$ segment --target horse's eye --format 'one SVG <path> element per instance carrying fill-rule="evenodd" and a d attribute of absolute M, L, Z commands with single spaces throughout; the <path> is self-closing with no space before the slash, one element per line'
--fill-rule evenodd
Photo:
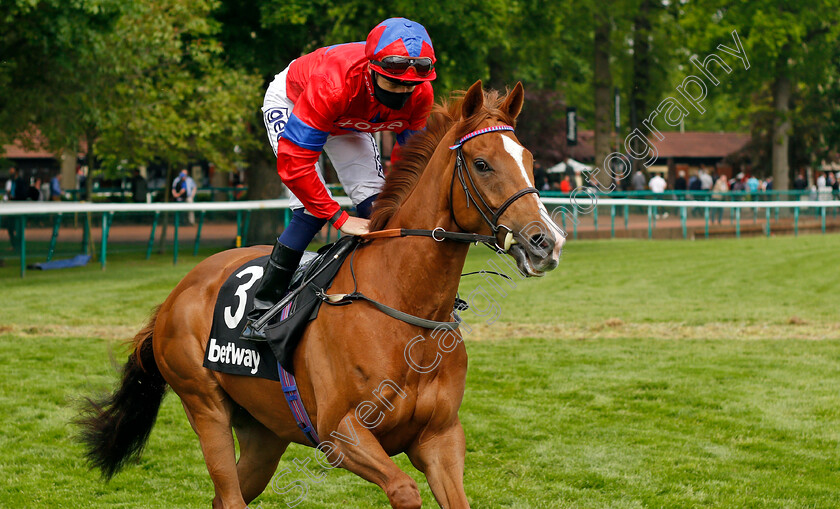
<path fill-rule="evenodd" d="M 492 169 L 488 163 L 481 159 L 476 159 L 474 162 L 474 167 L 477 171 L 481 173 L 485 173 L 491 171 L 492 171 Z"/>

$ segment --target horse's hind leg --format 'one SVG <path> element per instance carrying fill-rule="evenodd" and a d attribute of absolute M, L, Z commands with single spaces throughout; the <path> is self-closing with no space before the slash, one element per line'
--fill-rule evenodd
<path fill-rule="evenodd" d="M 275 471 L 279 461 L 289 442 L 281 439 L 275 434 L 255 419 L 243 409 L 238 409 L 234 415 L 233 424 L 240 447 L 240 455 L 237 465 L 237 473 L 239 480 L 241 493 L 246 503 L 250 503 L 265 490 Z"/>
<path fill-rule="evenodd" d="M 334 440 L 343 456 L 340 466 L 379 486 L 386 494 L 392 507 L 396 509 L 417 509 L 421 507 L 422 500 L 416 482 L 396 465 L 384 450 L 379 442 L 368 430 L 357 425 L 353 425 L 354 418 L 351 412 L 340 424 L 337 431 L 347 437 L 355 437 L 357 441 L 351 445 L 338 440 Z M 331 455 L 329 461 L 336 461 L 335 457 Z M 349 421 L 351 428 L 347 425 Z"/>
<path fill-rule="evenodd" d="M 454 424 L 445 430 L 426 430 L 420 437 L 417 442 L 410 447 L 407 454 L 413 465 L 424 473 L 435 497 L 440 506 L 447 509 L 455 509 L 470 508 L 464 489 L 463 482 L 465 455 L 465 439 L 463 429 L 460 423 L 457 419 Z"/>
<path fill-rule="evenodd" d="M 231 426 L 231 416 L 233 404 L 227 395 L 216 385 L 217 391 L 212 391 L 212 380 L 203 394 L 189 393 L 179 393 L 190 422 L 198 436 L 209 474 L 214 485 L 215 493 L 212 509 L 242 509 L 246 506 L 240 490 L 235 457 L 235 451 Z"/>

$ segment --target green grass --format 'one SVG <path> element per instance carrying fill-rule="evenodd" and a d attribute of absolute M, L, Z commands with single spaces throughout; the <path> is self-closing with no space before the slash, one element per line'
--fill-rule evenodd
<path fill-rule="evenodd" d="M 569 243 L 559 269 L 542 280 L 522 281 L 504 297 L 494 296 L 499 311 L 494 323 L 469 311 L 464 316 L 473 329 L 467 340 L 470 366 L 461 417 L 467 433 L 466 488 L 473 508 L 643 507 L 837 507 L 840 496 L 840 317 L 840 272 L 837 268 L 840 235 L 694 242 L 601 241 Z M 118 341 L 130 336 L 198 258 L 182 256 L 174 267 L 171 258 L 116 254 L 104 272 L 96 265 L 63 271 L 31 272 L 21 281 L 15 267 L 0 268 L 0 472 L 0 507 L 149 508 L 208 507 L 214 493 L 195 438 L 176 396 L 168 395 L 143 457 L 105 485 L 84 464 L 70 424 L 78 398 L 111 388 L 116 378 L 110 355 L 120 362 L 125 358 Z M 310 484 L 303 507 L 386 507 L 386 497 L 374 486 L 342 470 L 332 470 L 321 484 Z M 422 476 L 400 455 L 396 462 L 419 482 L 425 506 L 436 506 Z M 268 489 L 251 507 L 285 508 L 287 500 Z M 292 458 L 312 458 L 312 449 L 292 445 L 280 465 L 292 468 Z M 488 250 L 472 250 L 467 269 L 487 269 Z M 475 276 L 463 280 L 462 297 L 490 284 Z"/>

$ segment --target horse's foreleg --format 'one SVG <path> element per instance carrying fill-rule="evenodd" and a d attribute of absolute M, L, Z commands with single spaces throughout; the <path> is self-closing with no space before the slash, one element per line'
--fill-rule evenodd
<path fill-rule="evenodd" d="M 407 454 L 414 466 L 423 472 L 439 505 L 445 509 L 456 509 L 469 508 L 463 484 L 465 453 L 465 437 L 460 421 L 456 420 L 454 424 L 448 428 L 440 431 L 426 430 L 417 441 L 408 449 Z"/>
<path fill-rule="evenodd" d="M 354 418 L 351 412 L 340 424 L 337 431 L 347 440 L 338 439 L 333 434 L 331 439 L 338 447 L 338 451 L 343 455 L 340 466 L 379 486 L 386 494 L 392 507 L 396 509 L 416 509 L 421 507 L 422 500 L 416 482 L 394 463 L 371 432 L 357 424 L 353 424 Z M 336 461 L 336 457 L 331 455 L 328 461 Z"/>
<path fill-rule="evenodd" d="M 262 493 L 270 481 L 277 467 L 279 461 L 289 442 L 281 439 L 249 414 L 243 410 L 235 415 L 233 423 L 240 448 L 240 455 L 237 465 L 237 473 L 239 480 L 241 493 L 246 503 L 249 503 Z"/>

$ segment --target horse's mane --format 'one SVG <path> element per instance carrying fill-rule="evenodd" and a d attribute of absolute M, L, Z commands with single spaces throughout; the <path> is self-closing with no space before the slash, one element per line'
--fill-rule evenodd
<path fill-rule="evenodd" d="M 500 121 L 515 127 L 515 119 L 499 108 L 508 94 L 503 95 L 495 90 L 484 91 L 484 105 L 481 110 L 467 119 L 461 119 L 461 109 L 466 91 L 454 91 L 452 100 L 444 100 L 434 106 L 427 121 L 425 130 L 413 135 L 405 146 L 401 147 L 400 158 L 388 174 L 383 188 L 375 202 L 371 216 L 370 231 L 375 231 L 383 228 L 414 188 L 434 152 L 447 132 L 457 123 L 456 139 L 475 130 L 486 118 L 498 118 Z"/>

